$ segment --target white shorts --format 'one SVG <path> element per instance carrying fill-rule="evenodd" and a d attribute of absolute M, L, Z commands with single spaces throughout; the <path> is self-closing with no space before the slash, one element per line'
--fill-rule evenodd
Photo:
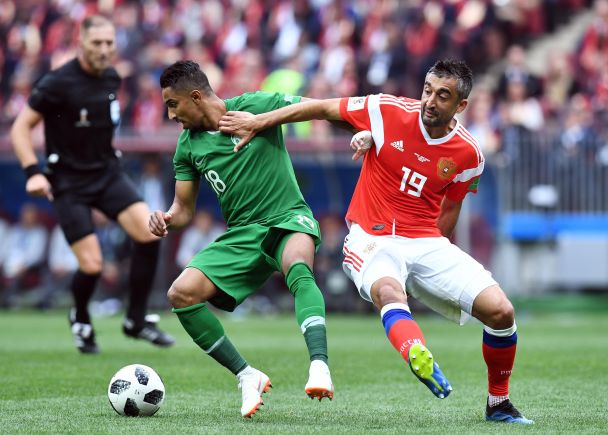
<path fill-rule="evenodd" d="M 359 225 L 352 224 L 349 235 L 345 238 L 343 269 L 359 290 L 361 296 L 368 301 L 372 301 L 370 293 L 373 284 L 381 278 L 390 277 L 398 281 L 409 294 L 443 316 L 462 325 L 470 319 L 474 300 L 481 291 L 493 285 L 497 285 L 491 274 L 478 262 L 444 237 L 416 238 L 371 235 L 363 231 Z"/>

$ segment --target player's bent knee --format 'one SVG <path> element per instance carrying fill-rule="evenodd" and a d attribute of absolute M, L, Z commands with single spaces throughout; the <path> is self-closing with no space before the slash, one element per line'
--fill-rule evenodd
<path fill-rule="evenodd" d="M 515 320 L 514 308 L 510 302 L 506 297 L 496 305 L 487 318 L 484 323 L 491 328 L 497 330 L 510 328 L 513 324 Z"/>
<path fill-rule="evenodd" d="M 388 304 L 393 303 L 407 303 L 407 298 L 405 293 L 400 287 L 392 283 L 388 282 L 387 283 L 383 283 L 378 286 L 375 292 L 372 293 L 372 296 L 376 305 L 380 308 Z"/>
<path fill-rule="evenodd" d="M 79 270 L 88 275 L 96 275 L 101 274 L 102 270 L 103 263 L 101 259 L 88 258 L 86 259 L 81 259 L 79 262 Z"/>
<path fill-rule="evenodd" d="M 169 302 L 173 308 L 184 308 L 194 304 L 187 304 L 187 300 L 184 296 L 175 285 L 175 282 L 169 289 L 167 293 L 167 297 Z"/>
<path fill-rule="evenodd" d="M 177 279 L 171 286 L 167 293 L 168 299 L 173 308 L 185 308 L 194 305 L 198 304 L 205 301 L 197 292 L 193 290 L 188 288 L 181 283 Z"/>

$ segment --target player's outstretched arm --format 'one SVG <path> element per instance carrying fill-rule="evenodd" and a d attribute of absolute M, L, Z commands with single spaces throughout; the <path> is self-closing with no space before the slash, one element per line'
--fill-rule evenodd
<path fill-rule="evenodd" d="M 455 201 L 444 198 L 441 207 L 440 214 L 437 221 L 437 226 L 443 236 L 449 238 L 452 234 L 457 223 L 462 205 L 462 201 Z"/>
<path fill-rule="evenodd" d="M 185 181 L 177 180 L 175 187 L 175 195 L 173 203 L 167 212 L 157 210 L 151 213 L 149 220 L 149 228 L 152 233 L 159 237 L 165 237 L 168 233 L 169 227 L 177 229 L 185 226 L 190 223 L 195 212 L 196 204 L 200 181 Z"/>
<path fill-rule="evenodd" d="M 303 99 L 302 102 L 283 107 L 272 111 L 256 115 L 245 112 L 228 112 L 220 119 L 219 126 L 220 131 L 227 134 L 233 134 L 241 137 L 241 141 L 234 148 L 235 153 L 247 144 L 258 132 L 277 125 L 294 122 L 306 121 L 314 119 L 320 119 L 332 121 L 339 121 L 343 120 L 340 114 L 340 99 L 329 99 L 325 100 L 307 99 Z"/>
<path fill-rule="evenodd" d="M 22 167 L 25 171 L 27 176 L 26 187 L 27 193 L 34 196 L 45 196 L 52 201 L 51 186 L 47 178 L 41 173 L 35 151 L 32 136 L 32 131 L 35 127 L 43 119 L 43 115 L 26 105 L 16 118 L 11 128 L 10 136 L 14 151 Z"/>

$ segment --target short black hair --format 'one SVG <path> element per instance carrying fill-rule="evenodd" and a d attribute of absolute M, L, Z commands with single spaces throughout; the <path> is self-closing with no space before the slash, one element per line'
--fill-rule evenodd
<path fill-rule="evenodd" d="M 174 63 L 165 69 L 160 76 L 160 87 L 164 89 L 170 87 L 176 90 L 182 90 L 189 91 L 197 89 L 207 95 L 213 92 L 206 75 L 197 63 L 191 60 L 182 60 Z"/>
<path fill-rule="evenodd" d="M 449 77 L 457 79 L 457 89 L 460 100 L 467 98 L 472 90 L 473 82 L 473 74 L 470 68 L 464 61 L 455 59 L 445 59 L 437 61 L 428 71 L 427 75 L 432 74 L 440 78 Z"/>
<path fill-rule="evenodd" d="M 87 33 L 90 28 L 95 27 L 108 25 L 109 26 L 115 26 L 110 19 L 102 15 L 90 15 L 84 19 L 81 23 L 80 28 L 81 33 L 83 34 Z"/>

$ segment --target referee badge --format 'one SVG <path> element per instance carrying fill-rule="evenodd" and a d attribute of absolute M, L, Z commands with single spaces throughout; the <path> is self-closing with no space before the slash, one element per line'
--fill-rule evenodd
<path fill-rule="evenodd" d="M 75 124 L 76 127 L 89 127 L 91 124 L 89 120 L 88 119 L 88 110 L 85 108 L 81 108 L 81 109 L 79 113 L 79 119 Z"/>

